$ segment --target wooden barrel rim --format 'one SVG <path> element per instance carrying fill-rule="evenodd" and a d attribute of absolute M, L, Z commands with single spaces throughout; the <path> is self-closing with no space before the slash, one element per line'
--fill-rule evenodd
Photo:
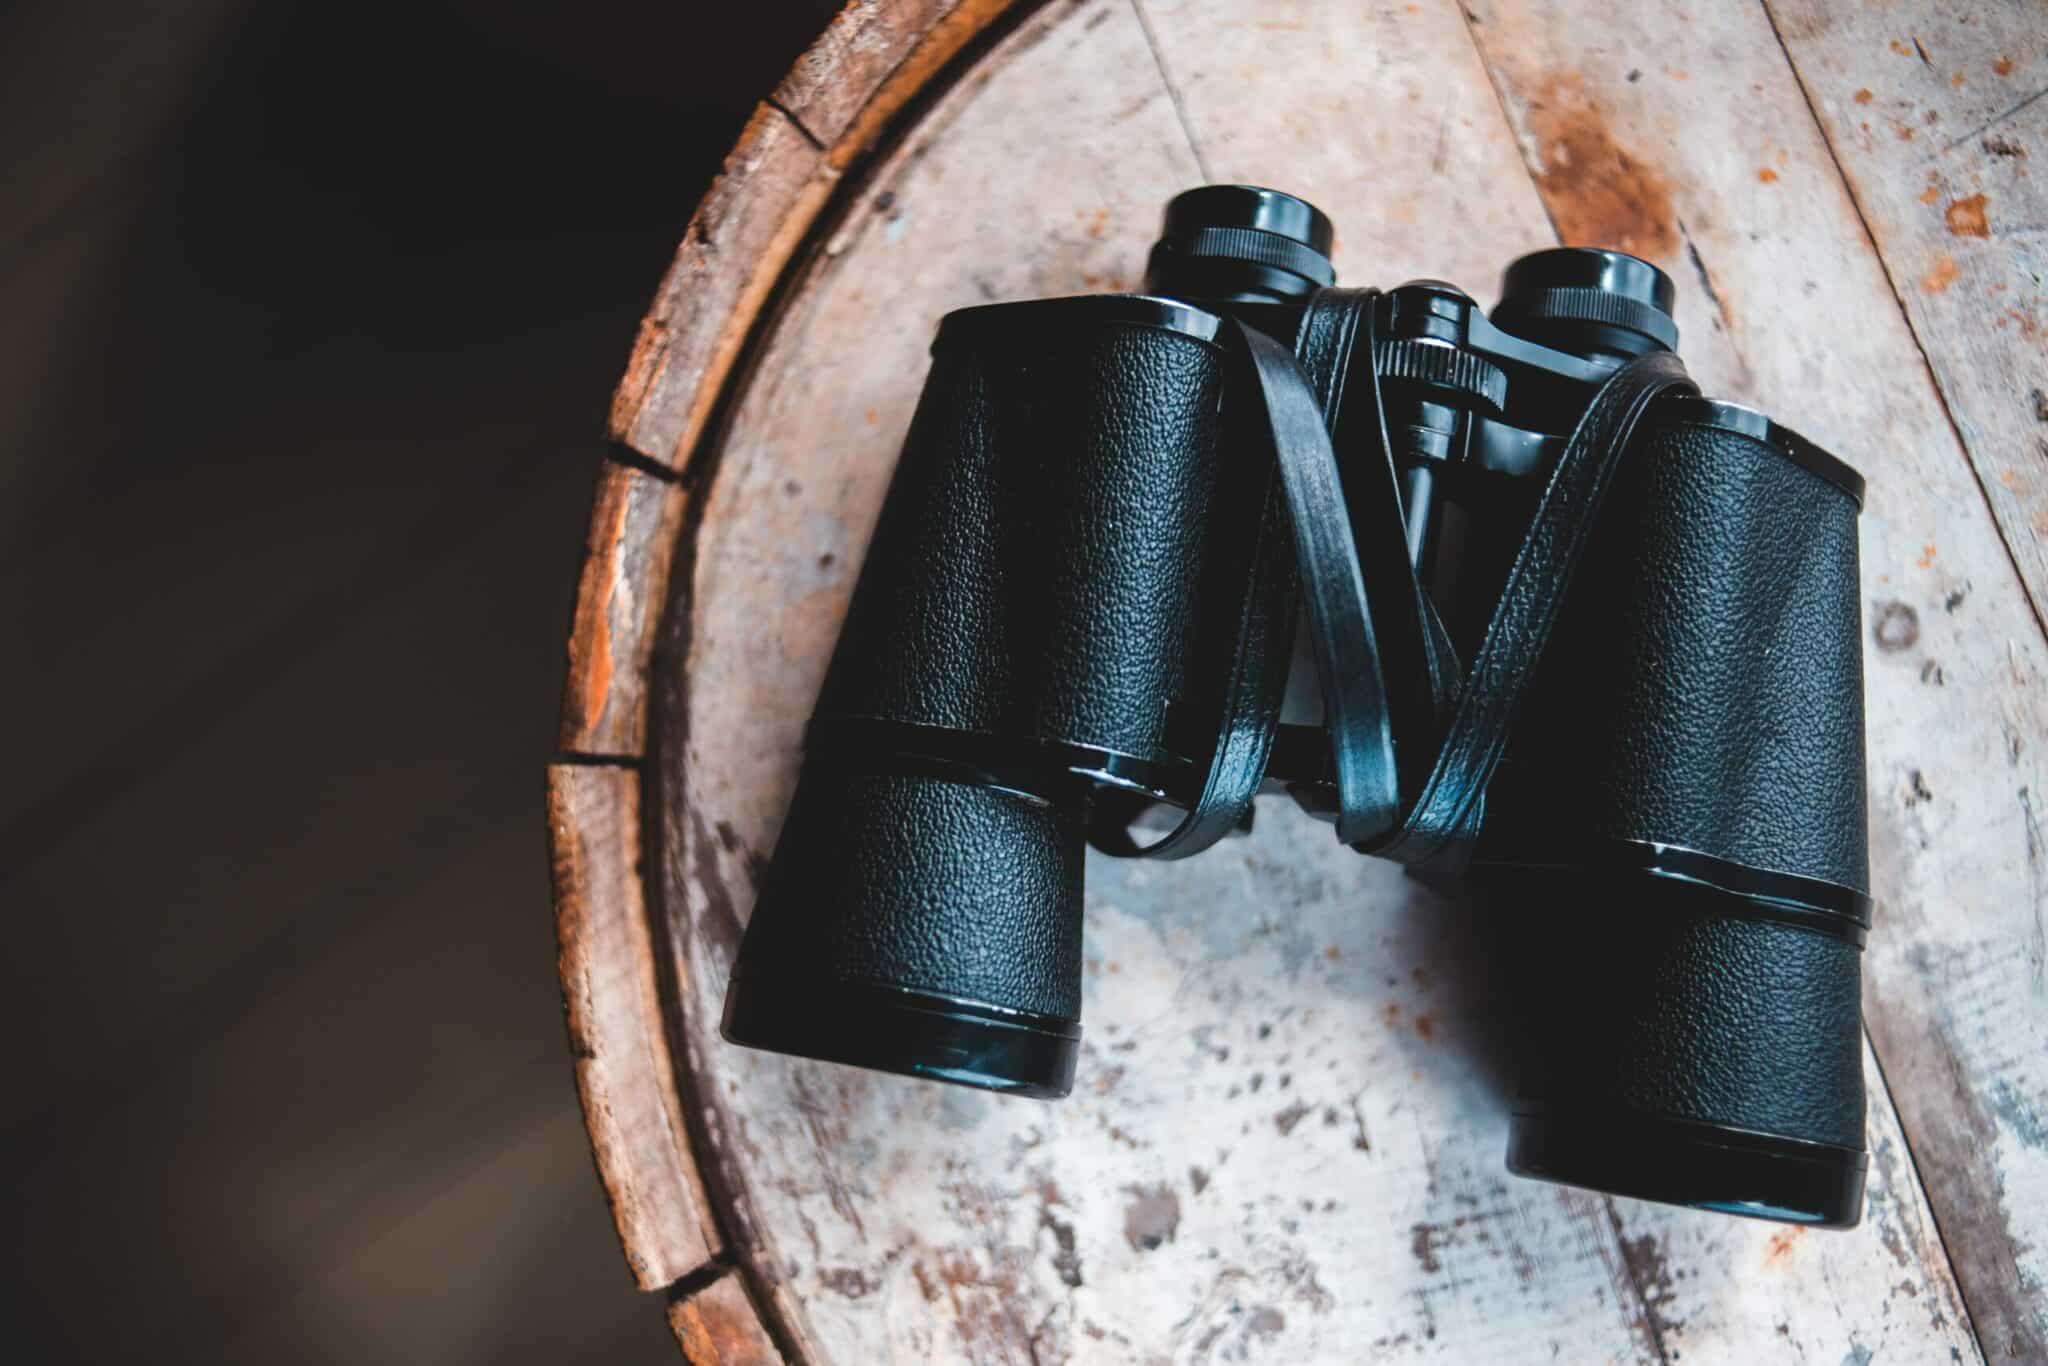
<path fill-rule="evenodd" d="M 616 391 L 570 634 L 557 764 L 550 768 L 547 798 L 560 976 L 577 1082 L 597 1169 L 629 1267 L 642 1290 L 666 1293 L 668 1321 L 685 1358 L 699 1365 L 812 1360 L 799 1324 L 748 1264 L 748 1239 L 719 1201 L 718 1159 L 688 1104 L 689 1067 L 678 1064 L 673 1013 L 664 1004 L 679 987 L 647 860 L 642 788 L 650 781 L 649 706 L 660 657 L 671 565 L 688 556 L 696 461 L 726 397 L 743 383 L 748 345 L 771 322 L 779 289 L 803 261 L 802 247 L 833 223 L 866 166 L 929 98 L 952 85 L 990 43 L 1046 0 L 914 0 L 903 5 L 851 0 L 754 113 L 691 219 Z M 715 296 L 683 298 L 705 277 L 722 287 Z M 753 260 L 746 273 L 715 271 L 719 261 Z M 625 580 L 641 586 L 621 607 L 613 591 Z"/>
<path fill-rule="evenodd" d="M 688 584 L 708 482 L 728 420 L 807 269 L 865 194 L 896 183 L 871 179 L 949 89 L 994 74 L 982 59 L 1009 35 L 1034 42 L 1085 0 L 852 0 L 754 113 L 695 214 L 647 315 L 613 403 L 568 645 L 568 672 L 548 800 L 561 981 L 577 1083 L 598 1172 L 636 1283 L 662 1296 L 680 1349 L 691 1362 L 813 1362 L 825 1357 L 767 1252 L 780 1225 L 756 1229 L 719 1106 L 698 1094 L 703 1006 L 724 984 L 689 980 L 692 924 L 665 902 L 661 729 L 687 718 Z M 1873 368 L 1871 409 L 1921 435 L 1899 464 L 1959 505 L 1943 459 L 1956 458 L 1984 505 L 1949 521 L 1985 544 L 1892 555 L 1868 603 L 1872 668 L 1913 669 L 1928 689 L 1968 676 L 2002 690 L 1970 718 L 1972 751 L 1998 760 L 2001 798 L 2030 773 L 2047 728 L 2036 697 L 2048 617 L 2048 489 L 2026 463 L 2043 403 L 1996 405 L 2025 387 L 2036 297 L 1985 215 L 1984 182 L 2005 194 L 2016 223 L 2048 209 L 2023 178 L 2026 99 L 1979 127 L 1959 63 L 2003 80 L 2017 63 L 1993 45 L 1957 52 L 1954 79 L 1917 39 L 1904 49 L 1878 18 L 1810 15 L 1791 0 L 1765 0 L 1762 18 L 1673 19 L 1775 40 L 1788 68 L 1760 105 L 1813 124 L 1804 156 L 1830 178 L 1813 194 L 1842 249 L 1870 256 L 1888 289 Z M 2039 1190 L 2040 1121 L 2025 1103 L 2045 1075 L 1988 1029 L 1964 1038 L 1942 1002 L 1916 1002 L 1913 975 L 1972 973 L 2010 993 L 2018 970 L 1988 965 L 2025 905 L 1983 911 L 1971 935 L 1938 925 L 1921 906 L 1944 896 L 1970 856 L 1898 854 L 1906 923 L 1879 927 L 1902 945 L 1869 1011 L 1875 1106 L 1911 1094 L 1913 1152 L 1895 1126 L 1914 1222 L 1884 1243 L 1908 1277 L 1896 1290 L 1986 1349 L 2025 1357 L 2048 1340 L 2021 1204 L 2007 1202 L 2004 1176 Z M 1606 186 L 1575 175 L 1583 151 L 1616 157 L 1627 176 L 1643 171 L 1619 146 L 1578 144 L 1577 114 L 1598 111 L 1600 95 L 1537 64 L 1507 72 L 1483 65 L 1554 229 L 1567 240 L 1621 240 Z M 1905 187 L 1879 183 L 1883 148 L 1911 142 L 1906 113 L 1978 129 L 1943 148 L 1967 154 Z M 1957 790 L 1935 769 L 1933 787 L 1895 751 L 1872 777 L 1872 802 L 1917 811 Z M 2026 868 L 2036 866 L 2035 795 L 1994 808 L 1988 793 L 1959 796 L 1960 823 L 2025 838 Z M 1702 292 L 1732 334 L 1744 307 L 1676 219 L 1677 236 L 1643 253 L 1688 252 Z M 1780 150 L 1771 164 L 1715 167 L 1722 184 L 1774 185 L 1800 168 Z M 1649 1355 L 1666 1355 L 1642 1269 L 1629 1262 L 1614 1283 L 1642 1300 Z M 1985 334 L 1960 299 L 1966 287 L 2021 304 Z M 1895 99 L 1866 50 L 1920 63 Z M 1473 31 L 1531 7 L 1482 0 L 1458 8 Z M 1933 729 L 1947 712 L 1915 702 L 1897 710 Z M 1608 96 L 1645 73 L 1602 74 Z M 1644 182 L 1671 219 L 1670 185 Z M 681 1002 L 700 1002 L 688 1029 Z"/>

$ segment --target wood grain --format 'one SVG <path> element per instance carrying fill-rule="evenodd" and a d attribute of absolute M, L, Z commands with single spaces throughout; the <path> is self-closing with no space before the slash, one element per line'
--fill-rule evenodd
<path fill-rule="evenodd" d="M 830 192 L 830 179 L 819 176 L 822 152 L 788 116 L 765 104 L 756 111 L 695 214 L 641 329 L 611 407 L 611 438 L 652 460 L 682 471 L 749 331 L 796 245 Z"/>
<path fill-rule="evenodd" d="M 857 0 L 846 7 L 750 122 L 689 226 L 675 260 L 659 288 L 612 404 L 612 437 L 650 459 L 682 471 L 752 328 L 791 257 L 847 168 L 874 145 L 908 101 L 936 84 L 952 58 L 1011 7 L 1015 0 L 923 0 L 898 6 L 877 0 Z"/>
<path fill-rule="evenodd" d="M 693 1366 L 782 1366 L 784 1359 L 775 1346 L 737 1276 L 726 1274 L 690 1296 L 670 1303 L 668 1321 L 686 1360 Z"/>
<path fill-rule="evenodd" d="M 828 152 L 827 163 L 841 170 L 869 147 L 906 103 L 933 88 L 948 61 L 1017 4 L 1012 0 L 856 0 L 796 63 L 770 99 L 793 118 Z"/>
<path fill-rule="evenodd" d="M 1957 7 L 1883 5 L 1843 6 L 1791 0 L 1766 6 L 1880 254 L 2039 616 L 2048 616 L 2048 292 L 2048 194 L 2038 159 L 2048 156 L 2048 29 L 2038 6 L 2022 4 Z"/>
<path fill-rule="evenodd" d="M 564 753 L 637 758 L 644 750 L 649 665 L 662 612 L 667 603 L 668 569 L 687 503 L 686 493 L 676 484 L 613 460 L 601 465 L 574 615 L 567 647 L 567 668 L 558 744 Z"/>
<path fill-rule="evenodd" d="M 707 1263 L 720 1247 L 718 1234 L 685 1132 L 665 1033 L 650 926 L 638 876 L 640 831 L 638 776 L 627 768 L 559 764 L 549 770 L 548 794 L 561 981 L 577 1084 L 599 1172 L 629 1266 L 642 1290 L 663 1288 Z"/>
<path fill-rule="evenodd" d="M 1744 7 L 1693 13 L 1653 6 L 1603 9 L 1597 45 L 1574 47 L 1583 10 L 1559 4 L 1497 0 L 1472 5 L 1473 29 L 1556 222 L 1635 232 L 1680 282 L 1683 354 L 1710 388 L 1763 407 L 1861 466 L 1871 483 L 1863 526 L 1872 845 L 1880 918 L 1867 958 L 1867 1023 L 1985 1351 L 2031 1359 L 2048 1353 L 2041 1292 L 2048 1248 L 2048 1150 L 2039 1116 L 2048 1112 L 2048 991 L 2043 984 L 2040 745 L 2048 729 L 2040 683 L 2048 659 L 2034 613 L 1971 470 L 1986 471 L 1976 442 L 1959 441 L 1920 353 L 1927 338 L 1912 288 L 1902 316 L 1880 260 L 1828 146 L 1765 13 Z M 2039 351 L 2020 329 L 1978 326 L 1968 349 L 1947 358 L 1979 384 L 2039 363 Z M 1803 44 L 1835 40 L 1832 26 L 1791 25 L 1787 44 L 1804 69 Z M 1598 168 L 1633 167 L 1625 176 L 1589 173 L 1587 148 L 1604 148 Z M 1895 191 L 1906 176 L 1894 167 L 1881 176 Z"/>

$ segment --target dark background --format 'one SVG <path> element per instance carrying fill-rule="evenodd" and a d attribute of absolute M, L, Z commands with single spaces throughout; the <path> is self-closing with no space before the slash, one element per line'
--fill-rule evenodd
<path fill-rule="evenodd" d="M 740 6 L 594 0 L 573 4 L 77 0 L 0 6 L 0 615 L 9 739 L 0 793 L 1 1023 L 9 1040 L 0 1127 L 11 1236 L 0 1275 L 0 1355 L 11 1361 L 664 1362 L 676 1359 L 656 1300 L 633 1291 L 582 1138 L 555 984 L 542 803 L 570 601 L 610 389 L 673 245 L 749 109 L 830 17 L 832 0 Z"/>

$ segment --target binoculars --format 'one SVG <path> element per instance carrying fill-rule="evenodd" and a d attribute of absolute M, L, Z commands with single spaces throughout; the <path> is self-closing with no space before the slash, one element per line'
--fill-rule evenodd
<path fill-rule="evenodd" d="M 1869 923 L 1857 526 L 1864 484 L 1850 467 L 1758 411 L 1701 396 L 1677 359 L 1672 280 L 1650 263 L 1606 249 L 1544 250 L 1511 263 L 1490 315 L 1454 285 L 1423 279 L 1384 291 L 1334 289 L 1331 221 L 1307 202 L 1269 189 L 1209 185 L 1172 200 L 1140 294 L 1082 296 L 964 308 L 940 322 L 926 382 L 811 722 L 799 782 L 728 987 L 722 1033 L 733 1043 L 1035 1097 L 1067 1094 L 1078 1052 L 1084 853 L 1177 859 L 1248 829 L 1259 793 L 1291 799 L 1357 850 L 1493 897 L 1526 991 L 1507 1165 L 1526 1176 L 1749 1216 L 1846 1228 L 1859 1220 L 1866 1165 L 1859 967 Z"/>

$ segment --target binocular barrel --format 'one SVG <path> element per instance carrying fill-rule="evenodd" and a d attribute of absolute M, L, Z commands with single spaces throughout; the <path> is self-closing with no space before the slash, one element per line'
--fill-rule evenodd
<path fill-rule="evenodd" d="M 1193 659 L 1204 643 L 1203 589 L 1234 573 L 1222 543 L 1250 511 L 1226 469 L 1219 412 L 1225 381 L 1215 315 L 1144 296 L 1103 296 L 980 307 L 949 315 L 811 724 L 805 766 L 729 987 L 723 1032 L 734 1042 L 1023 1094 L 1058 1097 L 1070 1089 L 1079 1037 L 1083 812 L 1095 781 L 1189 804 L 1208 755 L 1175 749 L 1174 718 L 1203 711 L 1214 681 Z"/>
<path fill-rule="evenodd" d="M 1865 1170 L 1859 959 L 1869 923 L 1857 526 L 1863 483 L 1848 467 L 1752 410 L 1697 399 L 1671 400 L 1618 473 L 1489 797 L 1479 865 L 1502 870 L 1501 913 L 1514 919 L 1531 1038 L 1508 1158 L 1517 1173 L 1667 1201 L 1840 1227 L 1857 1222 Z"/>
<path fill-rule="evenodd" d="M 1303 370 L 1323 366 L 1325 405 L 1295 425 L 1331 439 L 1354 525 L 1383 533 L 1349 557 L 1420 602 L 1432 680 L 1501 635 L 1532 643 L 1483 780 L 1468 871 L 1493 899 L 1520 981 L 1521 1078 L 1507 1163 L 1518 1174 L 1697 1207 L 1834 1227 L 1858 1221 L 1865 1170 L 1859 959 L 1870 924 L 1855 471 L 1760 413 L 1683 393 L 1669 277 L 1622 253 L 1561 248 L 1517 260 L 1490 320 L 1454 286 L 1421 280 L 1379 297 L 1330 291 L 1330 221 L 1303 200 L 1248 186 L 1206 186 L 1172 202 L 1142 296 L 1096 296 L 985 306 L 949 314 L 810 726 L 802 772 L 727 989 L 723 1034 L 740 1044 L 1036 1097 L 1066 1095 L 1078 1059 L 1084 849 L 1108 812 L 1198 804 L 1232 706 L 1224 662 L 1255 645 L 1283 668 L 1297 608 L 1291 589 L 1247 591 L 1278 539 L 1275 462 L 1249 429 L 1266 411 L 1238 394 L 1247 335 L 1293 342 Z M 1521 566 L 1560 506 L 1578 539 L 1549 595 L 1528 595 Z M 1404 752 L 1426 759 L 1457 732 L 1476 666 Z M 1355 360 L 1327 363 L 1328 302 L 1365 305 Z M 1311 811 L 1329 811 L 1327 756 L 1313 772 L 1273 772 Z M 1581 419 L 1633 383 L 1645 404 L 1619 429 Z M 1341 725 L 1291 733 L 1330 750 Z M 1362 837 L 1359 847 L 1439 868 Z M 1552 470 L 1602 470 L 1590 485 Z M 1574 431 L 1627 432 L 1601 444 Z"/>

